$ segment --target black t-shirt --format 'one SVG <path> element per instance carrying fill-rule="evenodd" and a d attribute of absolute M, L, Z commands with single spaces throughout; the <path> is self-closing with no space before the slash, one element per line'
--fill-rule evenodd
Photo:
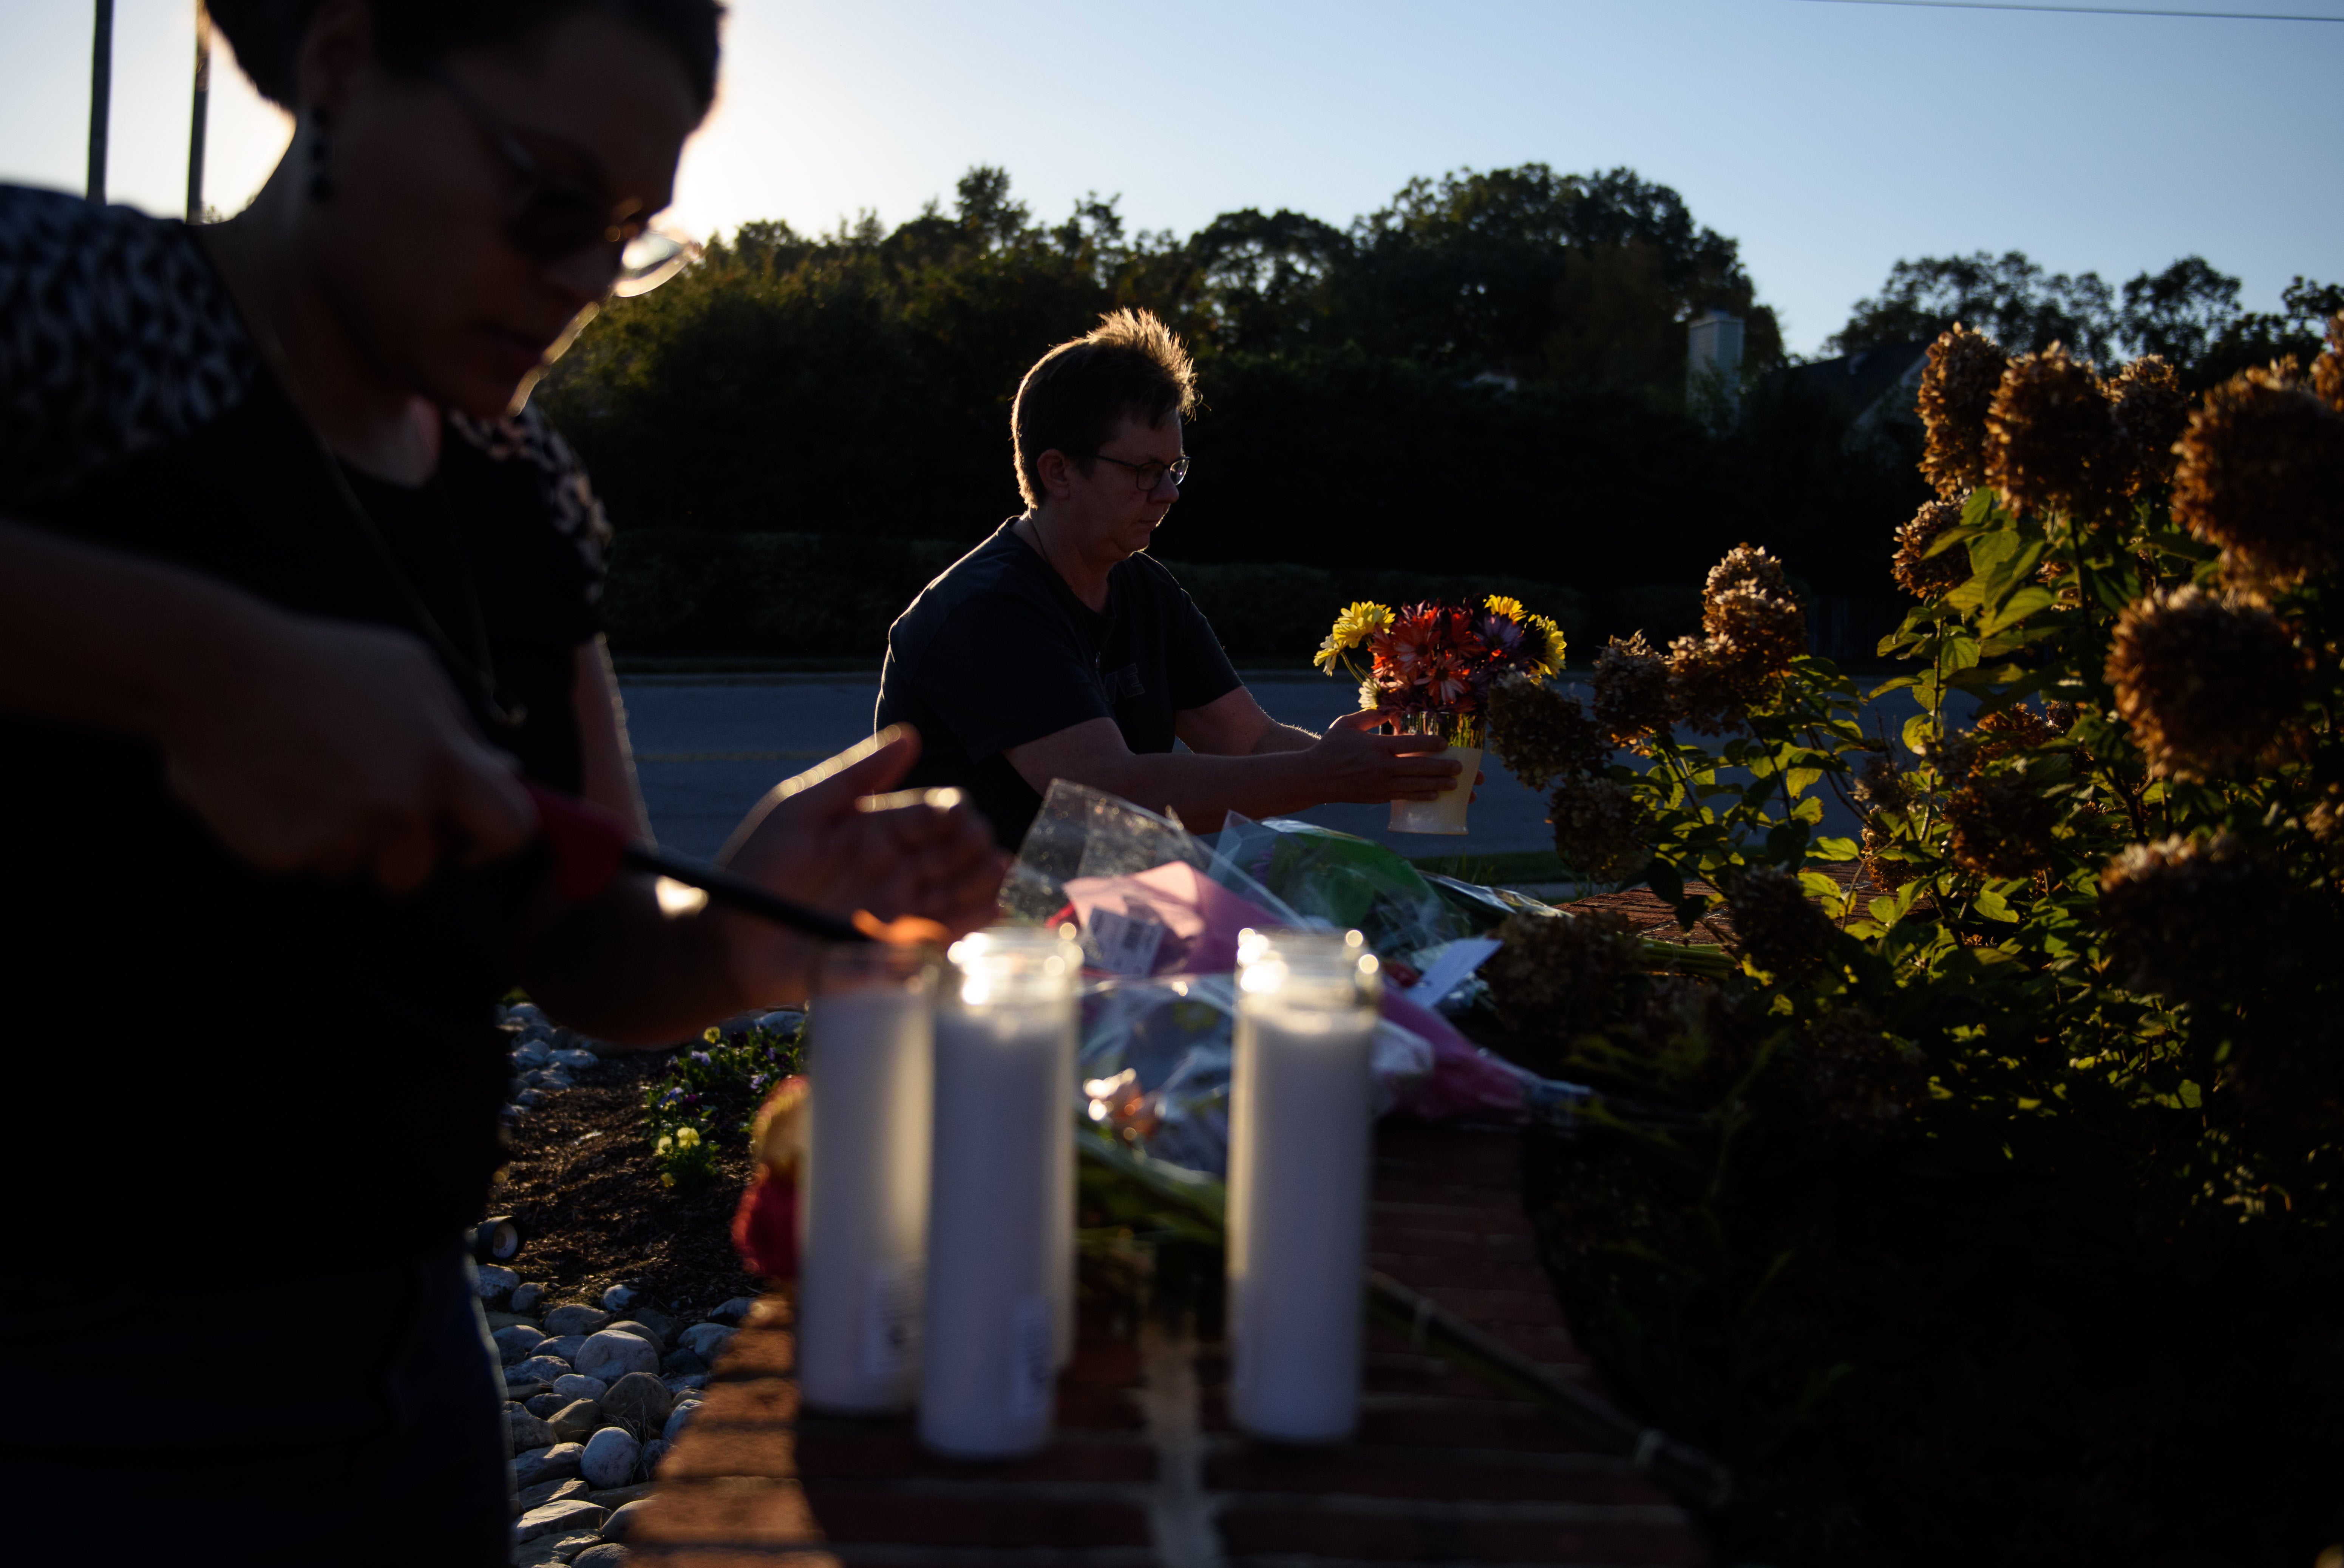
<path fill-rule="evenodd" d="M 1004 755 L 1005 751 L 1094 719 L 1113 718 L 1133 754 L 1170 752 L 1177 713 L 1207 705 L 1241 683 L 1211 628 L 1167 569 L 1144 553 L 1112 567 L 1105 614 L 1086 606 L 1043 558 L 1013 532 L 1014 520 L 932 582 L 891 627 L 875 723 L 910 723 L 924 742 L 908 786 L 959 785 L 991 823 L 1001 845 L 1015 850 L 1038 811 L 1042 798 Z"/>
<path fill-rule="evenodd" d="M 18 1123 L 4 1154 L 8 1269 L 164 1268 L 187 1275 L 369 1269 L 438 1248 L 478 1213 L 500 1153 L 496 1117 L 509 1070 L 492 1006 L 511 980 L 490 955 L 492 937 L 534 875 L 525 863 L 443 875 L 421 895 L 393 898 L 367 881 L 263 875 L 232 857 L 169 791 L 156 747 L 118 734 L 0 713 L 0 817 L 15 825 L 1 882 L 11 905 L 7 1037 Z M 225 288 L 186 227 L 61 196 L 0 187 L 0 516 L 192 569 L 305 614 L 418 631 L 409 602 L 333 484 L 327 457 L 255 355 Z M 434 482 L 409 489 L 344 470 L 415 592 L 460 648 L 474 648 L 464 577 L 474 584 L 496 678 L 527 714 L 517 729 L 475 720 L 537 780 L 575 792 L 583 770 L 571 694 L 575 651 L 594 635 L 607 526 L 570 452 L 539 416 L 491 420 L 449 416 Z"/>

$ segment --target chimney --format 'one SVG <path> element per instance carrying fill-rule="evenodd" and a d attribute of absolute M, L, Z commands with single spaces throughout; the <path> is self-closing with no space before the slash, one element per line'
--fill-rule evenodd
<path fill-rule="evenodd" d="M 1688 322 L 1688 359 L 1687 410 L 1716 430 L 1730 427 L 1738 416 L 1738 399 L 1744 330 L 1743 319 L 1713 308 Z"/>

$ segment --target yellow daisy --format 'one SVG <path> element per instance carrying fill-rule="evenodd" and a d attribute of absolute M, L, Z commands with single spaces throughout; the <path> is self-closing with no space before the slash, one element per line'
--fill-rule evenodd
<path fill-rule="evenodd" d="M 1485 601 L 1485 609 L 1493 613 L 1521 622 L 1525 620 L 1524 608 L 1520 601 L 1510 596 L 1491 594 Z"/>
<path fill-rule="evenodd" d="M 1551 675 L 1560 671 L 1565 659 L 1566 640 L 1561 626 L 1551 618 L 1543 615 L 1531 615 L 1524 618 L 1525 626 L 1532 630 L 1541 637 L 1542 644 L 1540 654 L 1533 666 L 1533 673 L 1541 676 Z"/>
<path fill-rule="evenodd" d="M 1355 647 L 1390 624 L 1393 613 L 1387 606 L 1370 602 L 1355 602 L 1338 616 L 1329 639 L 1346 649 Z"/>

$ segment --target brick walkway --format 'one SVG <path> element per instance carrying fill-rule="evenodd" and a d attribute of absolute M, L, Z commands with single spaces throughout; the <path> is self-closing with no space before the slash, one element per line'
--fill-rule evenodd
<path fill-rule="evenodd" d="M 788 1303 L 778 1296 L 763 1301 L 724 1357 L 700 1415 L 665 1462 L 635 1544 L 637 1562 L 670 1568 L 742 1568 L 782 1563 L 936 1568 L 1329 1568 L 1344 1563 L 1702 1564 L 1708 1556 L 1689 1517 L 1626 1462 L 1594 1452 L 1536 1406 L 1421 1351 L 1404 1335 L 1370 1332 L 1362 1429 L 1349 1445 L 1314 1451 L 1254 1443 L 1229 1431 L 1224 1411 L 1225 1351 L 1153 1326 L 1089 1319 L 1059 1392 L 1056 1442 L 1032 1462 L 979 1465 L 936 1460 L 919 1450 L 909 1420 L 858 1421 L 801 1415 L 793 1380 Z M 1592 1380 L 1551 1298 L 1521 1203 L 1520 1138 L 1515 1133 L 1387 1124 L 1379 1133 L 1370 1264 L 1565 1378 Z"/>

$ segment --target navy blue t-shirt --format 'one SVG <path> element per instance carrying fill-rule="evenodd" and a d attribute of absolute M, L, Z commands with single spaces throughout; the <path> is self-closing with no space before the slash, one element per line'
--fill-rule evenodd
<path fill-rule="evenodd" d="M 1108 606 L 1103 614 L 1085 604 L 1038 552 L 1015 535 L 1013 520 L 930 583 L 891 627 L 875 723 L 911 723 L 924 744 L 906 787 L 960 786 L 992 824 L 998 843 L 1014 851 L 1040 808 L 1041 796 L 1005 757 L 1005 751 L 1094 719 L 1113 718 L 1133 754 L 1171 752 L 1178 713 L 1206 706 L 1241 684 L 1210 626 L 1167 568 L 1143 552 L 1118 563 L 1108 573 Z"/>

